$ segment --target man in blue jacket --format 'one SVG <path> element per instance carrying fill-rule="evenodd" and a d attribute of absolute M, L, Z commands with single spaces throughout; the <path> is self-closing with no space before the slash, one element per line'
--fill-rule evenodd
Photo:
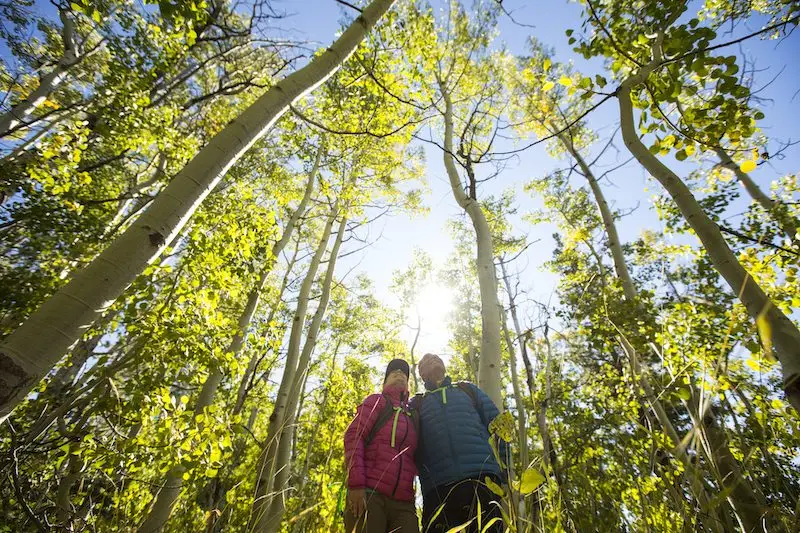
<path fill-rule="evenodd" d="M 500 413 L 488 395 L 475 385 L 467 382 L 452 383 L 441 358 L 433 354 L 425 354 L 418 364 L 418 370 L 427 390 L 424 395 L 417 395 L 412 402 L 412 408 L 418 411 L 420 430 L 416 458 L 421 484 L 423 499 L 422 531 L 436 533 L 470 522 L 466 531 L 502 532 L 502 525 L 499 499 L 486 485 L 485 480 L 487 476 L 499 485 L 505 481 L 505 475 L 496 459 L 490 444 L 489 423 Z M 501 444 L 500 453 L 505 454 L 505 443 Z M 481 517 L 476 516 L 480 501 Z M 496 518 L 490 527 L 485 527 Z"/>

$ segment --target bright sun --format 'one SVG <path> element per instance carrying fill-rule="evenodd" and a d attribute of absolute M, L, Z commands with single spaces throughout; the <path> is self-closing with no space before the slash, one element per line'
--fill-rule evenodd
<path fill-rule="evenodd" d="M 421 324 L 421 333 L 415 350 L 419 355 L 428 352 L 439 353 L 444 357 L 450 337 L 447 321 L 447 317 L 453 306 L 453 293 L 449 288 L 436 284 L 429 284 L 423 288 L 417 298 L 417 303 Z M 413 309 L 409 318 L 409 324 L 412 328 L 416 328 L 417 324 Z M 413 342 L 413 337 L 416 332 L 412 329 L 410 342 Z"/>

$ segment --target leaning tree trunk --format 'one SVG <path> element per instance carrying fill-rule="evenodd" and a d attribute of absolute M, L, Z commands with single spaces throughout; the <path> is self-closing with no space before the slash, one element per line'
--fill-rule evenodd
<path fill-rule="evenodd" d="M 79 54 L 76 49 L 74 34 L 74 22 L 60 9 L 60 17 L 63 23 L 62 38 L 64 49 L 62 56 L 54 67 L 46 74 L 40 78 L 38 87 L 25 98 L 0 117 L 0 138 L 4 137 L 28 122 L 32 115 L 63 82 L 66 78 L 70 69 L 82 60 L 84 56 Z"/>
<path fill-rule="evenodd" d="M 648 65 L 636 75 L 630 77 L 621 84 L 617 92 L 620 110 L 622 135 L 626 146 L 647 171 L 662 184 L 702 243 L 715 268 L 738 297 L 753 319 L 759 324 L 764 335 L 763 342 L 774 347 L 776 355 L 782 366 L 785 392 L 790 403 L 800 413 L 800 332 L 794 323 L 776 307 L 764 291 L 739 262 L 722 235 L 718 227 L 703 210 L 685 183 L 649 151 L 638 136 L 634 125 L 633 108 L 630 94 L 632 87 L 644 80 L 652 67 Z"/>
<path fill-rule="evenodd" d="M 720 160 L 722 166 L 727 169 L 732 171 L 736 177 L 754 201 L 755 201 L 776 221 L 781 229 L 791 241 L 797 240 L 797 227 L 789 214 L 783 205 L 773 200 L 759 188 L 752 178 L 733 162 L 729 154 L 722 147 L 716 147 L 714 150 Z"/>
<path fill-rule="evenodd" d="M 281 239 L 274 244 L 259 279 L 250 292 L 244 308 L 238 319 L 236 332 L 233 337 L 227 351 L 236 360 L 244 345 L 251 322 L 257 309 L 262 292 L 277 258 L 291 238 L 297 221 L 304 215 L 311 196 L 321 157 L 322 148 L 320 147 L 302 199 L 298 206 L 288 220 Z M 139 533 L 148 533 L 160 531 L 168 521 L 172 508 L 180 493 L 185 468 L 176 465 L 168 474 L 145 521 L 138 529 Z M 222 370 L 217 366 L 212 366 L 195 403 L 194 415 L 201 414 L 212 403 L 223 377 Z"/>
<path fill-rule="evenodd" d="M 608 244 L 613 260 L 616 274 L 622 284 L 624 296 L 628 301 L 635 301 L 635 288 L 626 264 L 613 214 L 607 202 L 598 182 L 591 169 L 574 145 L 571 140 L 563 132 L 559 137 L 559 139 L 578 164 L 581 170 L 589 184 L 600 212 L 606 234 Z"/>
<path fill-rule="evenodd" d="M 163 249 L 165 244 L 178 232 L 226 172 L 253 143 L 265 134 L 292 103 L 330 77 L 352 53 L 370 29 L 391 6 L 395 0 L 373 0 L 331 46 L 311 60 L 306 66 L 277 83 L 212 139 L 157 196 L 147 211 L 69 282 L 52 296 L 0 345 L 0 423 L 26 397 L 28 393 L 85 331 Z"/>
<path fill-rule="evenodd" d="M 285 497 L 283 490 L 289 475 L 291 443 L 298 411 L 299 398 L 303 388 L 319 331 L 328 305 L 336 264 L 346 227 L 347 217 L 343 216 L 339 226 L 335 242 L 331 251 L 318 305 L 308 330 L 302 352 L 297 367 L 284 412 L 285 417 L 280 426 L 280 433 L 277 437 L 279 441 L 273 465 L 271 469 L 273 476 L 272 494 L 257 495 L 253 507 L 252 521 L 249 530 L 259 533 L 277 533 L 285 510 Z M 265 506 L 269 501 L 269 507 Z"/>
<path fill-rule="evenodd" d="M 571 155 L 575 158 L 590 186 L 602 218 L 606 233 L 606 240 L 611 253 L 615 271 L 622 284 L 624 297 L 630 302 L 638 303 L 638 295 L 629 272 L 616 227 L 616 223 L 599 183 L 590 167 L 568 139 L 562 138 L 562 142 Z M 672 441 L 673 447 L 678 448 L 680 441 L 676 431 L 642 369 L 637 357 L 629 343 L 623 340 L 622 344 L 624 349 L 631 357 L 634 373 L 638 376 L 640 385 L 645 391 L 645 395 L 662 427 Z M 751 523 L 745 518 L 739 518 L 740 509 L 751 509 L 752 498 L 745 496 L 746 489 L 741 488 L 729 497 L 734 512 L 741 523 Z M 719 457 L 726 457 L 725 466 L 732 468 L 729 472 L 738 471 L 727 459 L 732 459 L 726 437 L 724 441 L 717 438 L 715 442 L 715 448 L 719 453 Z M 740 475 L 734 483 L 744 482 Z M 729 485 L 732 480 L 728 480 L 723 486 Z M 719 437 L 719 433 L 714 433 L 713 437 Z M 704 491 L 703 498 L 707 497 Z M 713 457 L 708 458 L 714 462 Z M 690 415 L 693 410 L 689 409 Z"/>
<path fill-rule="evenodd" d="M 333 224 L 339 208 L 334 206 L 327 220 L 320 240 L 298 293 L 297 303 L 292 322 L 281 382 L 269 420 L 266 439 L 257 468 L 255 484 L 255 500 L 250 520 L 251 524 L 257 524 L 266 517 L 274 485 L 274 465 L 278 452 L 283 425 L 289 405 L 289 399 L 301 355 L 301 343 L 312 287 L 331 233 Z"/>
<path fill-rule="evenodd" d="M 28 122 L 34 111 L 40 107 L 51 93 L 61 84 L 66 77 L 68 68 L 72 65 L 60 62 L 54 68 L 39 80 L 39 86 L 20 102 L 0 118 L 0 137 L 4 137 L 12 132 L 20 126 Z"/>
<path fill-rule="evenodd" d="M 487 220 L 478 201 L 465 193 L 454 162 L 453 106 L 450 95 L 444 87 L 440 85 L 445 104 L 444 121 L 445 125 L 443 158 L 454 198 L 470 218 L 476 235 L 477 249 L 476 261 L 481 299 L 482 338 L 478 372 L 478 384 L 488 395 L 499 409 L 502 409 L 500 322 L 500 307 L 497 296 L 497 285 L 491 233 Z"/>

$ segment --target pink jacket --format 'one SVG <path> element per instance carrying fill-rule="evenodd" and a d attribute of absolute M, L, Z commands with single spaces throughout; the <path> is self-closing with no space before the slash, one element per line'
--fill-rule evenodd
<path fill-rule="evenodd" d="M 381 427 L 367 447 L 364 442 L 385 407 L 386 398 L 390 399 L 393 406 L 405 409 L 409 390 L 388 386 L 383 389 L 383 394 L 374 394 L 367 397 L 357 410 L 356 415 L 344 434 L 345 464 L 348 470 L 348 487 L 352 489 L 372 489 L 388 497 L 402 501 L 411 501 L 415 498 L 413 482 L 417 472 L 414 456 L 417 445 L 417 434 L 413 423 L 406 410 L 397 415 L 398 411 Z M 397 422 L 394 434 L 394 447 L 392 443 L 392 436 L 395 417 Z"/>

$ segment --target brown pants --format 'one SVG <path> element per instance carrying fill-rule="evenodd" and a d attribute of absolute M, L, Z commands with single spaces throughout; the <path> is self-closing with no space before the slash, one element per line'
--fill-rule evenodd
<path fill-rule="evenodd" d="M 345 511 L 344 517 L 345 533 L 419 533 L 419 525 L 414 502 L 403 502 L 392 499 L 378 493 L 367 493 L 366 512 L 360 517 L 355 517 L 349 510 Z"/>

